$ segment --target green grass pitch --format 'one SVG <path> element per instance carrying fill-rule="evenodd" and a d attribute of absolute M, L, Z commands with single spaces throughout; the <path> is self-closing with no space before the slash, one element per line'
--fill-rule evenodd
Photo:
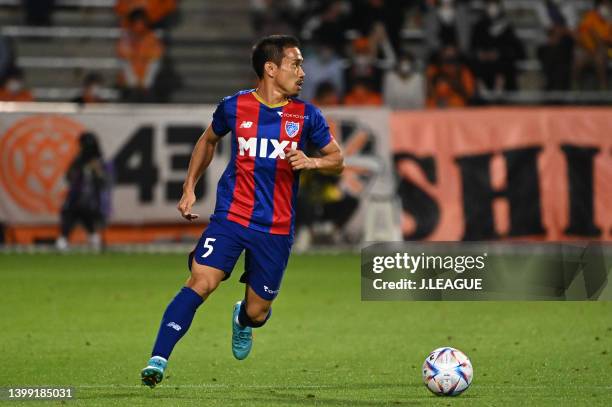
<path fill-rule="evenodd" d="M 612 302 L 503 302 L 360 302 L 360 263 L 358 255 L 293 255 L 279 296 L 274 305 L 274 314 L 267 326 L 256 331 L 253 351 L 246 361 L 233 360 L 230 345 L 232 304 L 242 297 L 244 286 L 237 282 L 242 265 L 199 310 L 189 332 L 175 348 L 164 383 L 152 390 L 140 385 L 139 372 L 147 360 L 163 310 L 187 277 L 185 255 L 52 255 L 0 255 L 1 318 L 0 347 L 0 386 L 74 386 L 77 399 L 70 401 L 47 401 L 45 405 L 124 406 L 236 406 L 365 406 L 388 405 L 423 406 L 612 406 Z M 421 382 L 421 364 L 430 350 L 447 345 L 460 348 L 472 359 L 475 375 L 471 388 L 457 398 L 435 397 Z M 3 405 L 18 405 L 13 401 L 0 401 Z"/>

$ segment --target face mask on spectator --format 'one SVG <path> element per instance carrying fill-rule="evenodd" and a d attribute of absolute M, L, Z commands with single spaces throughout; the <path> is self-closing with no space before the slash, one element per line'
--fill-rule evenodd
<path fill-rule="evenodd" d="M 97 97 L 101 97 L 102 89 L 99 85 L 92 85 L 90 88 L 90 94 L 93 96 Z"/>
<path fill-rule="evenodd" d="M 398 68 L 398 72 L 403 76 L 408 76 L 412 71 L 412 63 L 409 61 L 403 61 L 399 63 Z"/>
<path fill-rule="evenodd" d="M 444 23 L 448 24 L 453 22 L 455 17 L 455 11 L 453 7 L 444 5 L 438 10 L 438 14 L 440 18 Z"/>
<path fill-rule="evenodd" d="M 22 87 L 23 87 L 22 82 L 16 79 L 12 79 L 7 82 L 6 87 L 9 92 L 14 93 L 21 91 Z"/>
<path fill-rule="evenodd" d="M 501 10 L 499 5 L 495 3 L 492 3 L 487 6 L 486 11 L 489 18 L 493 19 L 497 18 L 500 14 Z"/>
<path fill-rule="evenodd" d="M 371 58 L 367 55 L 362 55 L 357 55 L 354 60 L 355 65 L 360 66 L 367 66 L 371 64 Z"/>

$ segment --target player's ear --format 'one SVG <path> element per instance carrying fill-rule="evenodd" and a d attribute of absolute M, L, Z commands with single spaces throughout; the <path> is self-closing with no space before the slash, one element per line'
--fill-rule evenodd
<path fill-rule="evenodd" d="M 264 64 L 264 73 L 270 77 L 274 77 L 275 76 L 277 71 L 278 71 L 278 67 L 274 62 L 268 61 Z"/>

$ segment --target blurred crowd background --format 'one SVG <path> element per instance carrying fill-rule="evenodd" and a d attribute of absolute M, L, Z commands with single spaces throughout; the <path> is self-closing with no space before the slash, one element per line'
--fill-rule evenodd
<path fill-rule="evenodd" d="M 302 40 L 307 78 L 302 97 L 319 105 L 384 105 L 394 109 L 440 108 L 495 104 L 609 104 L 612 100 L 609 81 L 612 51 L 612 5 L 610 0 L 483 0 L 236 0 L 221 2 L 194 0 L 0 0 L 0 101 L 71 101 L 81 103 L 121 102 L 138 103 L 214 103 L 222 96 L 255 85 L 248 58 L 251 44 L 260 36 L 275 33 L 293 34 Z"/>
<path fill-rule="evenodd" d="M 53 102 L 41 104 L 0 104 L 0 244 L 55 243 L 61 251 L 85 235 L 70 236 L 77 223 L 84 225 L 92 247 L 130 242 L 191 242 L 201 234 L 201 224 L 182 224 L 175 210 L 192 149 L 220 98 L 257 85 L 250 63 L 251 46 L 262 36 L 278 33 L 294 35 L 301 40 L 306 78 L 301 97 L 324 109 L 332 132 L 345 151 L 346 169 L 340 177 L 305 173 L 297 206 L 296 248 L 308 248 L 312 242 L 328 245 L 398 239 L 467 240 L 526 237 L 553 240 L 589 237 L 611 239 L 609 202 L 612 176 L 610 129 L 612 33 L 612 0 L 140 0 L 0 0 L 0 101 Z M 196 190 L 202 215 L 212 211 L 214 186 L 228 160 L 227 150 L 220 152 Z M 493 109 L 456 108 L 498 106 Z"/>

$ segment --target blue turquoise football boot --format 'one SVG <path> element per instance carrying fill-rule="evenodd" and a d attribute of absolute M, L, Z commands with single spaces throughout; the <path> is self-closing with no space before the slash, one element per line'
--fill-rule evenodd
<path fill-rule="evenodd" d="M 167 360 L 159 356 L 154 356 L 149 359 L 148 364 L 141 372 L 142 384 L 153 388 L 163 380 L 164 372 L 166 368 L 167 364 Z"/>
<path fill-rule="evenodd" d="M 238 301 L 234 306 L 232 320 L 232 351 L 235 358 L 239 360 L 245 359 L 250 353 L 252 346 L 252 327 L 241 327 L 238 323 L 238 316 L 242 302 Z"/>

